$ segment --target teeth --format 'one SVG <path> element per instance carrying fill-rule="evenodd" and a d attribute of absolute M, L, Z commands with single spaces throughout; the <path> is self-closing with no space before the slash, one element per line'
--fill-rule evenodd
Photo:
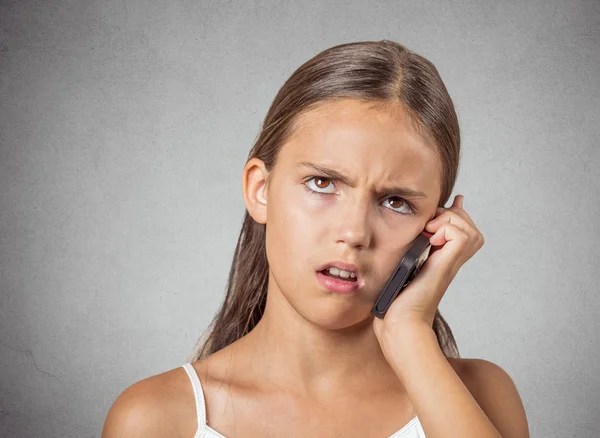
<path fill-rule="evenodd" d="M 344 278 L 356 278 L 356 275 L 352 272 L 341 270 L 339 268 L 335 267 L 331 267 L 327 270 L 333 275 L 338 276 Z"/>

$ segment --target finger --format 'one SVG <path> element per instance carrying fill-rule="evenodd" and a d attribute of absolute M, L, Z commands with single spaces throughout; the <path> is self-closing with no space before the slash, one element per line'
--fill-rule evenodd
<path fill-rule="evenodd" d="M 483 236 L 476 227 L 472 227 L 469 223 L 465 221 L 459 216 L 450 211 L 441 216 L 441 222 L 434 221 L 426 226 L 426 231 L 434 234 L 430 238 L 430 242 L 433 246 L 431 250 L 434 253 L 441 245 L 445 245 L 445 241 L 439 238 L 439 233 L 438 237 L 434 237 L 444 225 L 449 224 L 456 227 L 468 236 L 470 245 L 477 250 L 483 246 L 484 239 Z"/>
<path fill-rule="evenodd" d="M 439 248 L 435 245 L 440 245 L 447 246 L 444 240 L 447 236 L 446 232 L 440 234 L 440 230 L 447 226 L 452 226 L 459 230 L 467 236 L 467 242 L 464 244 L 469 247 L 469 252 L 475 253 L 483 246 L 484 242 L 483 235 L 476 229 L 455 224 L 457 222 L 444 222 L 436 232 L 434 232 L 430 239 L 430 243 L 433 245 L 432 250 Z M 456 221 L 456 215 L 453 220 Z M 438 237 L 443 235 L 443 238 Z"/>
<path fill-rule="evenodd" d="M 479 232 L 472 222 L 464 218 L 460 215 L 454 211 L 449 210 L 445 210 L 443 213 L 428 223 L 426 225 L 425 230 L 433 233 L 437 232 L 440 227 L 445 223 L 450 223 L 455 225 L 461 229 L 465 232 L 470 235 L 475 235 Z"/>
<path fill-rule="evenodd" d="M 464 200 L 464 196 L 460 194 L 456 195 L 455 196 L 452 206 L 454 207 L 463 208 Z"/>
<path fill-rule="evenodd" d="M 449 210 L 453 208 L 461 208 L 464 204 L 464 196 L 460 194 L 456 194 L 454 198 L 451 206 L 446 208 L 447 207 L 438 207 L 438 210 Z"/>
<path fill-rule="evenodd" d="M 453 240 L 457 240 L 465 243 L 469 242 L 471 236 L 468 231 L 467 231 L 458 224 L 449 222 L 445 222 L 437 229 L 430 238 L 432 245 L 436 246 L 441 245 L 445 246 Z"/>
<path fill-rule="evenodd" d="M 431 239 L 438 243 L 443 243 L 443 246 L 432 246 L 430 253 L 420 272 L 411 283 L 416 281 L 419 286 L 414 285 L 422 290 L 436 291 L 434 290 L 444 290 L 446 285 L 451 281 L 460 267 L 471 255 L 471 251 L 467 250 L 469 238 L 465 233 L 453 224 L 446 223 Z M 424 282 L 431 282 L 429 285 Z"/>
<path fill-rule="evenodd" d="M 470 248 L 472 242 L 471 237 L 456 225 L 450 223 L 446 223 L 429 239 L 432 243 L 432 249 L 436 249 L 435 253 L 439 252 L 444 255 L 440 260 L 438 255 L 436 269 L 442 269 L 446 268 L 453 272 L 469 258 L 475 253 Z M 437 247 L 437 245 L 443 245 L 443 247 Z"/>
<path fill-rule="evenodd" d="M 479 231 L 477 227 L 472 219 L 464 209 L 463 207 L 464 203 L 464 195 L 457 195 L 457 197 L 460 196 L 462 200 L 457 200 L 456 197 L 453 204 L 450 208 L 438 207 L 436 210 L 436 217 L 442 215 L 444 212 L 449 211 L 455 212 L 458 215 L 471 225 L 475 230 Z"/>

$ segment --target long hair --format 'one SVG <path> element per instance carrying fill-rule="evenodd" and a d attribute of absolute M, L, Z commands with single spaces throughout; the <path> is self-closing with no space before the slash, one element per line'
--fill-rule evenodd
<path fill-rule="evenodd" d="M 442 183 L 439 208 L 446 204 L 455 184 L 460 158 L 460 136 L 458 120 L 451 98 L 435 66 L 427 59 L 392 41 L 384 40 L 341 44 L 322 51 L 299 67 L 284 84 L 277 94 L 268 111 L 248 158 L 259 157 L 269 172 L 273 169 L 280 149 L 294 132 L 298 115 L 320 104 L 336 99 L 351 98 L 379 105 L 400 105 L 427 146 L 434 151 L 441 165 Z M 256 223 L 246 209 L 230 270 L 223 303 L 203 336 L 197 342 L 198 347 L 192 357 L 194 361 L 207 356 L 231 344 L 252 330 L 262 317 L 266 302 L 269 269 L 265 244 L 265 224 Z M 438 308 L 432 326 L 441 350 L 446 357 L 460 357 L 454 336 Z"/>

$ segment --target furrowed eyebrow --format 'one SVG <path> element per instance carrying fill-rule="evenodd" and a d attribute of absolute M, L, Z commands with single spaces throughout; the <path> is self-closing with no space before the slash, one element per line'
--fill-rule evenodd
<path fill-rule="evenodd" d="M 351 187 L 356 187 L 356 181 L 338 171 L 313 163 L 302 161 L 297 164 L 297 168 L 307 168 L 323 175 L 329 178 L 337 180 Z M 388 187 L 383 187 L 378 191 L 378 195 L 391 194 L 414 198 L 428 198 L 424 192 L 419 191 L 406 187 L 386 186 Z"/>

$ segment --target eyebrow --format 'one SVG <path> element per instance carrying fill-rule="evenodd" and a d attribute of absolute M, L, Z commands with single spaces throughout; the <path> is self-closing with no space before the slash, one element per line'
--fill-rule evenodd
<path fill-rule="evenodd" d="M 332 179 L 338 180 L 345 184 L 353 188 L 357 186 L 356 181 L 338 171 L 313 163 L 305 161 L 302 161 L 297 164 L 297 168 L 307 168 L 324 175 Z M 388 194 L 392 193 L 397 195 L 414 198 L 428 198 L 425 193 L 408 187 L 386 186 L 377 191 L 378 195 Z"/>

